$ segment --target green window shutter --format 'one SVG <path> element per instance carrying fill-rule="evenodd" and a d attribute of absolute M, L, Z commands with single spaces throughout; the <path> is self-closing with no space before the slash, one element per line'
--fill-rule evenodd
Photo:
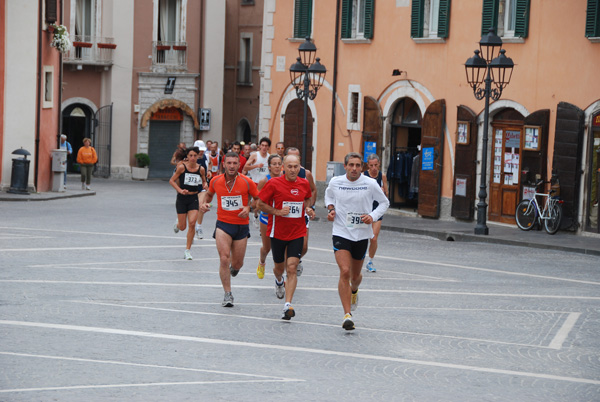
<path fill-rule="evenodd" d="M 439 0 L 439 9 L 438 32 L 438 38 L 447 38 L 449 33 L 450 13 L 451 0 Z"/>
<path fill-rule="evenodd" d="M 494 33 L 497 33 L 497 27 L 499 8 L 499 0 L 483 0 L 482 19 L 482 27 L 481 32 L 482 36 L 487 34 L 490 27 L 494 27 Z"/>
<path fill-rule="evenodd" d="M 411 38 L 419 38 L 423 36 L 424 14 L 424 6 L 425 0 L 412 0 L 411 17 Z"/>
<path fill-rule="evenodd" d="M 515 36 L 524 38 L 528 36 L 528 24 L 529 20 L 530 0 L 516 0 L 516 9 L 515 32 Z"/>
<path fill-rule="evenodd" d="M 588 0 L 587 5 L 585 32 L 585 37 L 600 37 L 600 0 Z"/>
<path fill-rule="evenodd" d="M 365 12 L 363 16 L 365 20 L 364 31 L 364 37 L 368 39 L 372 39 L 374 30 L 374 6 L 375 0 L 365 0 Z"/>
<path fill-rule="evenodd" d="M 312 6 L 312 0 L 295 0 L 294 17 L 294 38 L 303 38 L 311 36 Z"/>
<path fill-rule="evenodd" d="M 352 0 L 342 0 L 341 23 L 341 38 L 352 38 Z"/>

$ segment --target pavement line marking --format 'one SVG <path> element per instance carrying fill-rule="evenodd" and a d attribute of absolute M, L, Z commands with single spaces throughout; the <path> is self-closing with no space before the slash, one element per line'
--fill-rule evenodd
<path fill-rule="evenodd" d="M 85 301 L 69 301 L 75 303 L 119 307 L 139 309 L 192 314 L 232 318 L 230 317 L 249 319 L 260 321 L 264 321 L 281 322 L 281 319 L 243 315 L 239 314 L 221 313 L 205 312 L 175 309 L 141 306 L 113 303 Z M 387 333 L 439 338 L 443 338 L 457 340 L 463 340 L 515 346 L 521 346 L 548 349 L 547 346 L 532 344 L 527 344 L 477 338 L 425 333 L 406 331 L 390 330 L 374 328 L 361 327 L 362 330 Z M 293 321 L 299 324 L 335 328 L 339 328 L 338 325 L 298 320 Z"/>
<path fill-rule="evenodd" d="M 571 312 L 567 317 L 565 321 L 549 345 L 549 348 L 558 350 L 561 349 L 568 335 L 581 315 L 580 313 Z"/>
<path fill-rule="evenodd" d="M 132 260 L 128 261 L 126 260 L 122 261 L 106 262 L 91 262 L 69 263 L 47 264 L 41 264 L 29 265 L 26 267 L 38 268 L 36 267 L 71 266 L 78 266 L 101 265 L 124 264 L 145 263 L 152 263 L 159 262 L 157 263 L 170 262 L 179 262 L 188 263 L 186 259 L 181 258 L 179 259 L 151 260 Z M 219 260 L 219 257 L 211 258 L 213 257 L 207 258 L 203 257 L 202 260 Z"/>
<path fill-rule="evenodd" d="M 0 389 L 0 393 L 32 392 L 56 391 L 65 390 L 90 389 L 126 388 L 137 387 L 167 386 L 194 385 L 232 384 L 245 383 L 258 383 L 281 382 L 290 382 L 295 380 L 229 380 L 223 381 L 205 381 L 183 382 L 165 382 L 151 383 L 117 384 L 89 385 L 55 387 L 35 388 L 5 389 Z"/>
<path fill-rule="evenodd" d="M 237 341 L 167 334 L 107 328 L 21 321 L 0 320 L 0 325 L 7 325 L 83 332 L 162 339 L 210 344 L 225 346 L 244 347 L 290 352 L 307 353 L 328 356 L 335 356 L 354 359 L 360 359 L 408 364 L 463 371 L 541 379 L 595 385 L 600 385 L 600 380 L 521 371 L 472 366 L 460 364 L 410 359 L 330 350 L 294 346 Z"/>
<path fill-rule="evenodd" d="M 563 278 L 540 275 L 530 274 L 520 272 L 506 271 L 477 267 L 468 266 L 456 264 L 410 259 L 395 257 L 390 257 L 377 254 L 377 258 L 421 264 L 428 265 L 440 266 L 463 269 L 487 272 L 509 275 L 522 276 L 527 277 L 561 281 L 586 284 L 600 285 L 600 282 L 587 281 L 567 278 Z M 332 250 L 312 247 L 308 247 L 311 250 L 330 252 L 334 252 Z"/>
<path fill-rule="evenodd" d="M 131 366 L 149 368 L 168 369 L 172 370 L 187 371 L 206 373 L 230 375 L 236 375 L 263 379 L 297 381 L 305 381 L 282 377 L 261 375 L 227 371 L 190 368 L 186 367 L 180 367 L 159 365 L 136 363 L 119 361 L 78 358 L 60 356 L 42 355 L 21 353 L 9 352 L 0 352 L 0 355 L 5 355 L 23 357 L 28 357 L 60 360 L 95 363 L 102 364 L 109 364 Z"/>
<path fill-rule="evenodd" d="M 600 300 L 600 296 L 586 296 L 552 295 L 520 294 L 485 293 L 465 292 L 437 291 L 423 291 L 392 289 L 361 289 L 361 292 L 382 293 L 415 294 L 439 295 L 490 297 L 507 297 L 524 298 L 547 299 L 584 300 Z M 151 286 L 211 288 L 222 288 L 222 284 L 196 284 L 184 283 L 120 282 L 107 282 L 73 281 L 41 280 L 6 280 L 0 280 L 0 283 L 21 283 L 44 284 L 70 284 L 93 285 L 122 286 Z M 236 285 L 236 289 L 272 289 L 272 286 L 242 285 Z M 327 288 L 303 287 L 300 289 L 318 291 L 333 291 L 337 292 L 338 288 Z"/>
<path fill-rule="evenodd" d="M 0 252 L 36 252 L 45 251 L 43 252 L 52 251 L 76 251 L 87 250 L 91 251 L 96 250 L 105 250 L 128 249 L 142 249 L 175 248 L 182 248 L 182 245 L 143 245 L 137 246 L 131 245 L 133 246 L 100 246 L 92 247 L 94 246 L 86 247 L 58 247 L 36 248 L 24 248 L 4 249 L 0 249 Z M 196 245 L 193 247 L 215 247 L 215 244 L 205 244 L 203 245 Z"/>
<path fill-rule="evenodd" d="M 148 235 L 138 234 L 109 233 L 101 232 L 77 231 L 71 230 L 49 229 L 32 228 L 10 227 L 0 227 L 0 229 L 20 230 L 25 231 L 34 231 L 39 232 L 43 231 L 47 232 L 68 233 L 79 234 L 102 235 L 114 236 L 131 237 L 147 238 L 168 239 L 180 238 L 175 235 L 168 236 Z M 214 242 L 214 239 L 201 239 L 205 240 Z"/>

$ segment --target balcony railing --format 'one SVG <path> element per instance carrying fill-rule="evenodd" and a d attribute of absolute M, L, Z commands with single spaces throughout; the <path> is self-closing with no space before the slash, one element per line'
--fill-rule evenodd
<path fill-rule="evenodd" d="M 114 42 L 114 38 L 76 35 L 71 35 L 70 39 L 71 39 L 73 45 L 68 53 L 64 56 L 63 61 L 66 64 L 89 65 L 98 65 L 109 66 L 113 64 L 113 52 L 117 45 Z"/>
<path fill-rule="evenodd" d="M 153 47 L 152 58 L 153 70 L 158 71 L 162 70 L 173 71 L 187 70 L 187 42 L 170 42 L 158 41 L 153 43 Z"/>
<path fill-rule="evenodd" d="M 244 61 L 238 61 L 238 79 L 237 81 L 238 85 L 252 85 L 252 62 Z"/>

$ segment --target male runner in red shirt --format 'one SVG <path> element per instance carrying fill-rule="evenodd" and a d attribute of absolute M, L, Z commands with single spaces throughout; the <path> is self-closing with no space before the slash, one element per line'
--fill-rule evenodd
<path fill-rule="evenodd" d="M 314 210 L 310 208 L 311 192 L 308 180 L 297 177 L 300 169 L 300 162 L 298 156 L 290 155 L 284 158 L 285 175 L 270 179 L 259 193 L 258 208 L 268 214 L 269 218 L 267 232 L 271 238 L 272 253 L 275 266 L 273 270 L 276 280 L 276 296 L 281 299 L 285 296 L 286 300 L 283 311 L 282 319 L 289 320 L 296 315 L 291 303 L 297 284 L 297 277 L 296 270 L 302 251 L 304 240 L 306 234 L 305 211 L 311 219 L 314 218 Z M 283 275 L 287 269 L 287 280 L 284 286 Z"/>

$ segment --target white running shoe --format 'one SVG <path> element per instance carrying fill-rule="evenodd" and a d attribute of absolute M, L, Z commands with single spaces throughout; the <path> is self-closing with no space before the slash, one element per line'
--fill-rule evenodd
<path fill-rule="evenodd" d="M 345 314 L 343 321 L 342 327 L 346 330 L 354 330 L 355 328 L 354 323 L 352 319 L 352 315 L 350 314 Z"/>
<path fill-rule="evenodd" d="M 260 228 L 260 224 L 259 219 L 255 214 L 253 218 L 253 223 L 254 227 L 258 229 Z"/>
<path fill-rule="evenodd" d="M 178 221 L 176 220 L 174 225 L 173 227 L 174 233 L 179 233 L 180 230 L 178 226 Z"/>
<path fill-rule="evenodd" d="M 86 185 L 86 190 L 91 190 L 91 187 L 88 185 Z"/>
<path fill-rule="evenodd" d="M 302 261 L 299 261 L 298 265 L 297 266 L 297 277 L 299 277 L 301 276 L 303 272 L 303 268 Z"/>
<path fill-rule="evenodd" d="M 277 283 L 277 280 L 275 280 L 275 293 L 278 299 L 283 299 L 285 296 L 285 282 L 281 281 L 283 282 L 280 284 Z"/>
<path fill-rule="evenodd" d="M 85 190 L 85 183 L 82 182 L 81 187 L 82 190 Z"/>
<path fill-rule="evenodd" d="M 291 305 L 291 304 L 286 303 L 286 304 L 284 307 L 281 318 L 284 320 L 289 320 L 296 315 L 294 309 Z"/>
<path fill-rule="evenodd" d="M 193 260 L 193 259 L 191 255 L 190 250 L 186 249 L 184 253 L 184 259 L 189 260 Z"/>
<path fill-rule="evenodd" d="M 196 228 L 196 239 L 203 239 L 203 232 L 202 227 L 197 225 Z"/>

